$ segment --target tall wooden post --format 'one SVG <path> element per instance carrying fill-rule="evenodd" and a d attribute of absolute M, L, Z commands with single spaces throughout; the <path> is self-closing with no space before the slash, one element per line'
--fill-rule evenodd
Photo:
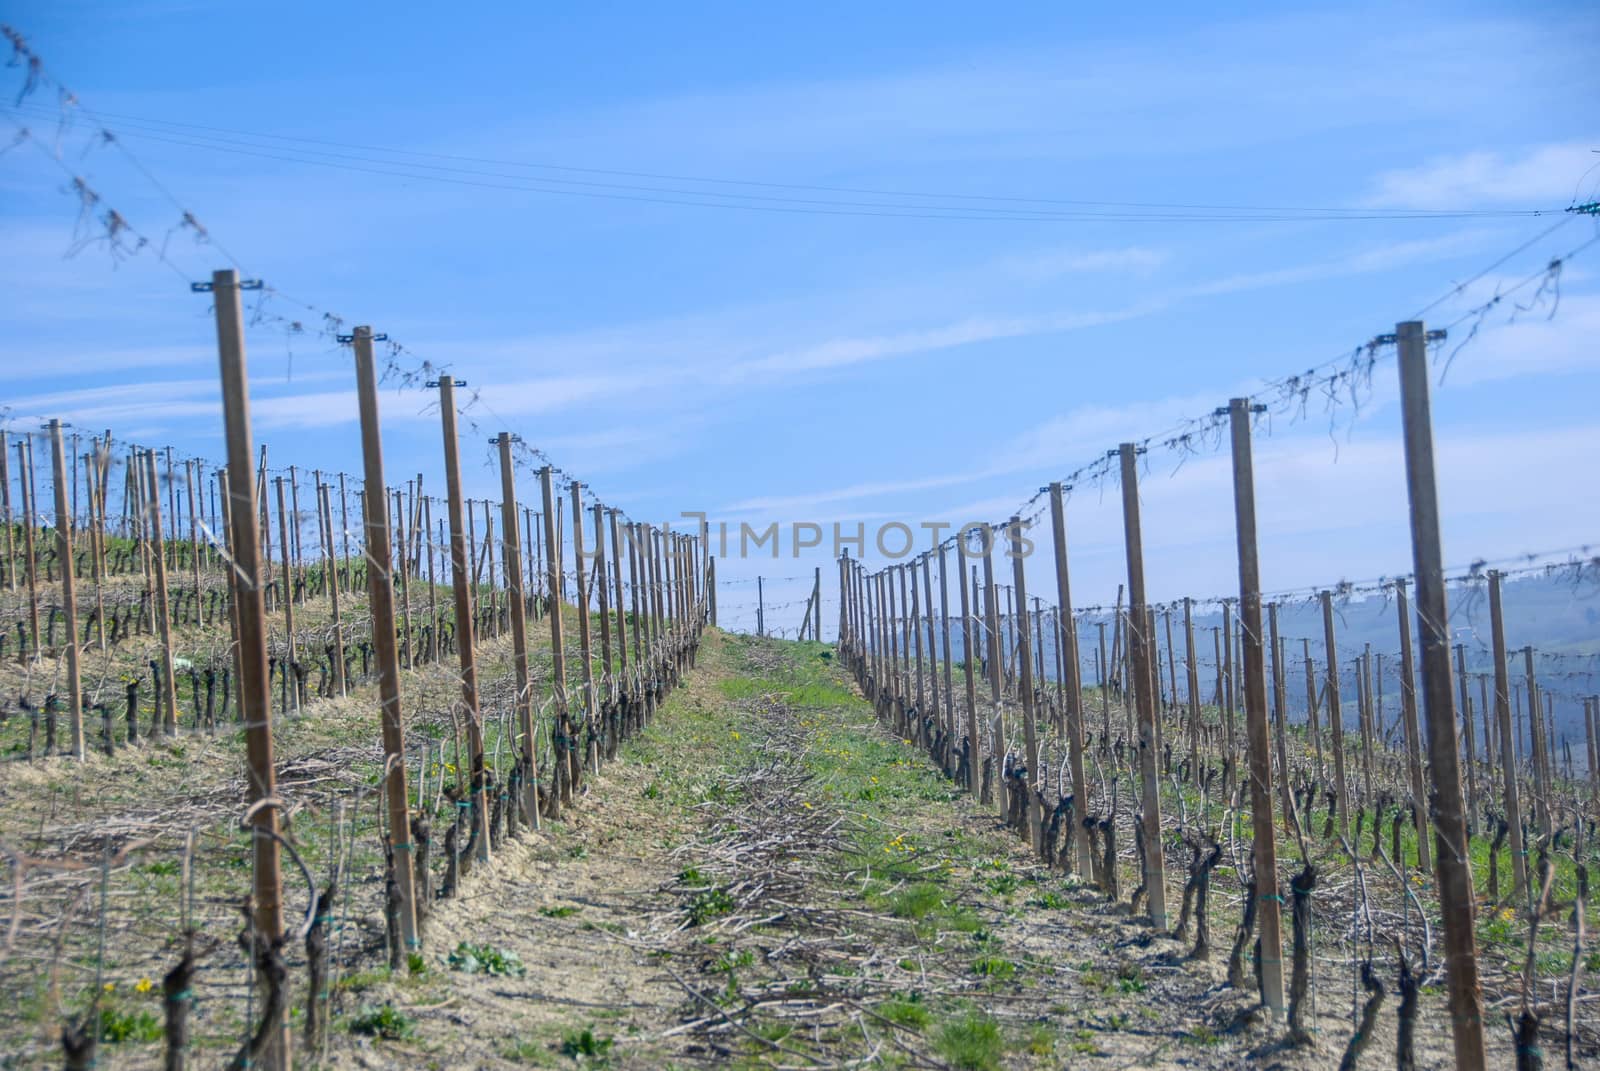
<path fill-rule="evenodd" d="M 1272 757 L 1268 721 L 1260 580 L 1256 525 L 1251 428 L 1252 409 L 1248 398 L 1233 398 L 1229 403 L 1240 591 L 1246 730 L 1252 816 L 1254 873 L 1259 946 L 1258 959 L 1262 1002 L 1277 1015 L 1285 1010 L 1281 956 L 1281 914 L 1272 808 Z"/>
<path fill-rule="evenodd" d="M 335 650 L 332 667 L 335 687 L 341 697 L 348 693 L 345 665 L 345 636 L 339 578 L 336 566 L 336 552 L 333 537 L 331 504 L 328 485 L 318 483 L 318 504 L 323 524 L 325 564 L 324 575 L 330 598 Z"/>
<path fill-rule="evenodd" d="M 1548 745 L 1545 738 L 1541 693 L 1537 680 L 1533 647 L 1527 644 L 1522 650 L 1525 659 L 1524 668 L 1528 706 L 1529 744 L 1535 781 L 1534 806 L 1535 828 L 1542 833 L 1549 833 L 1553 827 L 1548 802 L 1552 792 Z"/>
<path fill-rule="evenodd" d="M 282 679 L 286 682 L 285 694 L 289 697 L 284 703 L 284 710 L 299 709 L 298 679 L 294 669 L 298 662 L 298 654 L 294 615 L 295 593 L 295 578 L 292 547 L 288 526 L 288 510 L 286 506 L 283 477 L 276 477 L 274 481 L 278 512 L 279 535 L 281 548 L 287 652 L 284 662 L 280 666 Z M 155 521 L 159 526 L 159 516 L 155 514 Z M 158 578 L 162 571 L 158 567 Z"/>
<path fill-rule="evenodd" d="M 1397 579 L 1394 584 L 1397 610 L 1399 616 L 1401 700 L 1408 759 L 1408 769 L 1413 798 L 1413 819 L 1417 835 L 1419 869 L 1426 871 L 1432 870 L 1428 845 L 1429 817 L 1421 750 L 1420 728 L 1415 693 L 1415 675 L 1410 618 L 1405 579 Z"/>
<path fill-rule="evenodd" d="M 1186 596 L 1183 601 L 1183 614 L 1186 651 L 1187 698 L 1189 709 L 1189 742 L 1191 770 L 1190 775 L 1197 786 L 1203 785 L 1204 781 L 1199 759 L 1199 742 L 1202 716 L 1197 657 L 1194 638 L 1192 599 Z"/>
<path fill-rule="evenodd" d="M 28 592 L 30 625 L 29 656 L 32 661 L 40 660 L 41 632 L 39 617 L 39 603 L 35 536 L 38 514 L 34 493 L 30 439 L 24 435 L 17 444 L 19 468 L 19 486 L 23 519 L 25 564 Z"/>
<path fill-rule="evenodd" d="M 168 591 L 166 560 L 162 550 L 164 546 L 159 485 L 154 450 L 144 453 L 144 463 L 148 486 L 148 497 L 146 502 L 154 547 L 152 558 L 155 576 L 155 591 L 154 595 L 161 646 L 161 681 L 162 725 L 164 735 L 175 736 L 177 732 L 175 675 L 170 606 Z"/>
<path fill-rule="evenodd" d="M 973 616 L 969 594 L 968 546 L 963 536 L 956 541 L 958 553 L 957 564 L 960 586 L 960 610 L 962 634 L 962 657 L 967 714 L 966 725 L 968 748 L 967 790 L 976 796 L 981 784 L 981 758 L 983 750 L 977 712 L 976 682 L 974 661 L 976 657 L 973 630 Z"/>
<path fill-rule="evenodd" d="M 475 858 L 486 863 L 490 857 L 489 812 L 475 653 L 472 586 L 465 535 L 456 412 L 452 391 L 457 384 L 449 375 L 442 375 L 436 383 L 439 390 L 447 490 L 447 511 L 449 523 L 456 636 L 459 658 L 464 719 L 466 723 L 471 778 L 473 838 L 476 842 Z M 386 517 L 386 496 L 381 486 L 368 488 L 367 500 Z M 381 563 L 386 570 L 391 566 L 388 558 Z"/>
<path fill-rule="evenodd" d="M 415 897 L 415 869 L 411 839 L 407 775 L 393 588 L 391 574 L 393 558 L 386 502 L 377 380 L 372 350 L 373 334 L 369 326 L 357 326 L 351 337 L 355 364 L 363 458 L 362 522 L 372 640 L 378 676 L 381 734 L 386 763 L 384 800 L 393 844 L 395 880 L 399 888 L 401 938 L 408 948 L 420 948 Z"/>
<path fill-rule="evenodd" d="M 1065 696 L 1065 723 L 1076 816 L 1072 832 L 1073 862 L 1079 876 L 1087 878 L 1091 875 L 1090 848 L 1087 828 L 1082 820 L 1089 812 L 1089 786 L 1084 761 L 1084 716 L 1070 584 L 1063 488 L 1061 482 L 1052 482 L 1049 487 L 1059 614 L 1057 636 L 1061 649 Z"/>
<path fill-rule="evenodd" d="M 575 480 L 571 482 L 573 548 L 575 576 L 575 601 L 582 657 L 585 743 L 585 758 L 594 774 L 599 772 L 599 762 L 596 735 L 599 731 L 590 629 L 589 602 L 590 597 L 583 529 L 585 517 L 581 497 L 581 485 Z"/>
<path fill-rule="evenodd" d="M 985 523 L 980 529 L 984 541 L 983 572 L 984 602 L 991 709 L 991 721 L 994 743 L 993 747 L 994 777 L 997 790 L 995 794 L 999 813 L 1003 818 L 1008 811 L 1003 779 L 1003 764 L 1009 745 L 1002 705 L 1004 658 L 998 600 L 994 572 L 995 535 L 991 526 Z"/>
<path fill-rule="evenodd" d="M 1451 680 L 1447 606 L 1431 422 L 1425 328 L 1420 321 L 1397 324 L 1401 397 L 1420 638 L 1420 657 L 1436 834 L 1437 876 L 1443 922 L 1447 979 L 1456 1061 L 1459 1071 L 1480 1071 L 1485 1065 L 1482 1007 L 1474 936 L 1474 893 L 1463 808 Z"/>
<path fill-rule="evenodd" d="M 3 524 L 5 537 L 5 556 L 4 567 L 6 590 L 15 592 L 16 588 L 16 565 L 8 454 L 9 450 L 8 437 L 6 431 L 0 430 L 0 524 Z"/>
<path fill-rule="evenodd" d="M 69 697 L 70 743 L 72 756 L 80 761 L 84 760 L 86 753 L 83 722 L 83 703 L 80 668 L 80 643 L 77 630 L 73 549 L 73 518 L 68 502 L 64 447 L 60 421 L 52 418 L 48 425 L 52 446 L 53 477 L 58 558 L 61 566 L 62 596 L 66 633 L 67 684 Z"/>
<path fill-rule="evenodd" d="M 231 504 L 233 574 L 239 627 L 239 708 L 246 732 L 248 772 L 246 800 L 253 829 L 255 927 L 267 941 L 283 936 L 278 812 L 275 805 L 276 789 L 270 706 L 264 583 L 256 506 L 258 502 L 252 444 L 242 312 L 236 271 L 214 271 L 211 286 L 217 323 L 221 390 L 224 411 Z M 259 1065 L 274 1071 L 287 1071 L 291 1065 L 287 1003 L 280 1024 Z"/>
<path fill-rule="evenodd" d="M 1146 624 L 1146 604 L 1137 475 L 1137 450 L 1134 443 L 1123 443 L 1119 448 L 1129 592 L 1128 642 L 1138 720 L 1145 860 L 1144 864 L 1150 921 L 1157 931 L 1166 931 L 1167 922 L 1164 855 L 1161 826 L 1154 698 L 1151 692 L 1151 666 Z"/>
<path fill-rule="evenodd" d="M 1467 826 L 1469 838 L 1476 833 L 1476 820 L 1478 809 L 1478 796 L 1476 772 L 1477 762 L 1475 732 L 1471 699 L 1468 690 L 1468 678 L 1466 669 L 1464 645 L 1458 643 L 1455 647 L 1456 661 L 1456 677 L 1459 699 L 1459 713 L 1465 733 L 1465 745 L 1464 750 L 1468 795 Z"/>
<path fill-rule="evenodd" d="M 552 662 L 553 724 L 553 769 L 551 790 L 548 796 L 548 815 L 553 819 L 559 819 L 563 799 L 570 801 L 570 786 L 565 775 L 568 743 L 571 735 L 566 682 L 563 617 L 561 610 L 561 589 L 560 562 L 554 520 L 556 514 L 552 470 L 547 466 L 540 470 L 544 528 Z"/>
<path fill-rule="evenodd" d="M 945 771 L 947 775 L 954 775 L 954 744 L 959 735 L 953 689 L 953 671 L 950 627 L 949 622 L 949 602 L 946 546 L 940 542 L 938 553 L 940 579 L 939 596 L 943 665 L 943 722 L 946 728 L 947 744 L 945 751 Z"/>
<path fill-rule="evenodd" d="M 1349 839 L 1348 797 L 1341 698 L 1331 591 L 1322 591 L 1320 597 L 1323 618 L 1327 668 L 1325 691 L 1332 737 L 1335 777 L 1336 806 L 1340 832 L 1344 838 Z"/>
<path fill-rule="evenodd" d="M 518 511 L 512 450 L 513 435 L 503 431 L 496 439 L 501 471 L 503 553 L 512 639 L 514 679 L 516 686 L 515 709 L 522 744 L 518 750 L 524 810 L 530 823 L 537 830 L 541 824 L 536 759 L 536 739 L 528 661 L 524 585 L 518 527 Z"/>
<path fill-rule="evenodd" d="M 1027 600 L 1024 566 L 1022 524 L 1020 517 L 1013 515 L 1007 526 L 1013 566 L 1013 579 L 1018 605 L 1024 607 L 1020 620 L 1018 665 L 1024 728 L 1024 763 L 1027 774 L 1027 809 L 1031 842 L 1036 852 L 1042 851 L 1042 818 L 1037 787 L 1045 781 L 1040 768 L 1035 706 L 1032 632 L 1025 609 Z"/>

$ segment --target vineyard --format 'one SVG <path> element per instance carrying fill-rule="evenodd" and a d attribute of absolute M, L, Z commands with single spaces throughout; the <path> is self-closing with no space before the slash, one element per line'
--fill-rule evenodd
<path fill-rule="evenodd" d="M 125 428 L 70 393 L 0 401 L 0 994 L 0 1068 L 514 1067 L 851 1069 L 1238 1068 L 1580 1068 L 1600 1065 L 1600 890 L 1600 558 L 1593 544 L 1553 536 L 1446 560 L 1451 525 L 1505 512 L 1489 479 L 1440 446 L 1438 394 L 1494 331 L 1596 312 L 1560 288 L 1600 237 L 1593 198 L 1553 209 L 1289 208 L 928 193 L 530 164 L 539 178 L 492 159 L 333 142 L 91 113 L 17 30 L 4 26 L 18 83 L 11 151 L 44 153 L 78 211 L 70 247 L 171 268 L 205 337 L 204 410 L 162 421 L 160 383 Z M 252 276 L 128 145 L 123 134 L 406 179 L 704 209 L 991 224 L 1344 224 L 1540 217 L 1538 232 L 1406 318 L 1306 370 L 1182 397 L 1183 417 L 1132 439 L 1129 416 L 1071 410 L 1095 448 L 1074 468 L 1048 438 L 1038 463 L 986 463 L 974 445 L 1029 443 L 980 401 L 928 407 L 917 390 L 971 391 L 982 375 L 1060 401 L 1028 365 L 914 384 L 869 413 L 926 451 L 923 490 L 982 485 L 970 524 L 890 513 L 899 487 L 854 472 L 841 492 L 761 497 L 647 521 L 558 463 L 543 425 L 501 419 L 491 385 Z M 1340 508 L 1320 484 L 1361 422 L 1389 405 L 1398 428 L 1370 468 L 1403 481 L 1404 529 L 1322 519 L 1291 560 L 1272 552 L 1303 534 L 1271 512 L 1287 489 L 1302 514 Z M 1053 310 L 1040 329 L 1009 320 L 784 351 L 682 376 L 703 391 L 988 337 L 1057 332 L 1076 318 Z M 626 392 L 662 390 L 677 368 L 592 372 L 581 357 L 518 415 L 604 408 Z M 139 230 L 80 165 L 94 150 L 133 168 L 177 214 L 165 233 Z M 664 486 L 692 416 L 662 403 L 623 437 Z M 313 399 L 359 430 L 359 450 L 320 452 L 325 440 L 282 413 Z M 813 431 L 858 443 L 842 388 L 834 427 L 797 415 L 778 448 L 798 469 Z M 1084 320 L 1101 327 L 1246 284 L 1226 278 Z M 1177 591 L 1164 565 L 1223 560 L 1226 591 Z M 1326 425 L 1328 453 L 1257 459 L 1272 438 Z M 854 499 L 867 508 L 849 525 L 770 518 Z M 1072 258 L 1084 274 L 1163 259 L 1142 248 Z M 1151 509 L 1157 479 L 1198 488 L 1182 515 Z M 1351 579 L 1358 543 L 1406 564 L 1386 575 Z M 1287 559 L 1323 581 L 1287 589 L 1266 575 Z M 1440 485 L 1466 477 L 1486 484 L 1446 511 Z M 1573 532 L 1546 515 L 1488 531 Z M 228 267 L 193 277 L 189 244 Z M 267 384 L 250 360 L 265 351 L 286 380 Z M 1562 480 L 1590 480 L 1583 457 L 1564 458 Z M 996 262 L 1003 287 L 1040 268 Z M 1226 554 L 1207 547 L 1206 525 L 1226 530 Z"/>

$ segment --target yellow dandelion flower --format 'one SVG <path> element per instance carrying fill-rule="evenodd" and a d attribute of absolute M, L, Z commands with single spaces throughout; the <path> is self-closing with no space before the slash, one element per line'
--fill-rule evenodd
<path fill-rule="evenodd" d="M 152 981 L 147 977 L 141 977 L 135 986 L 136 991 L 142 994 L 147 993 L 152 989 L 153 985 Z"/>
<path fill-rule="evenodd" d="M 106 982 L 103 986 L 104 991 L 107 993 L 112 993 L 115 989 L 115 982 Z"/>
<path fill-rule="evenodd" d="M 732 731 L 730 735 L 732 739 L 736 742 L 741 739 L 740 733 L 737 731 Z"/>

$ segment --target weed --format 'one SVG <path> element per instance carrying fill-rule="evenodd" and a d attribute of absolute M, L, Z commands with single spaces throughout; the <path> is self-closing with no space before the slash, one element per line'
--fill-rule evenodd
<path fill-rule="evenodd" d="M 891 911 L 897 918 L 912 919 L 923 919 L 937 910 L 944 904 L 942 890 L 936 885 L 929 883 L 922 883 L 905 888 L 895 895 L 891 903 Z"/>
<path fill-rule="evenodd" d="M 109 1007 L 100 1013 L 100 1037 L 102 1041 L 115 1044 L 126 1042 L 151 1042 L 161 1040 L 164 1034 L 163 1022 L 151 1011 L 143 1008 L 129 1011 Z"/>
<path fill-rule="evenodd" d="M 963 1018 L 947 1024 L 935 1039 L 935 1048 L 943 1058 L 960 1071 L 994 1071 L 999 1068 L 1004 1048 L 1000 1029 L 993 1020 L 977 1012 L 970 1012 Z"/>
<path fill-rule="evenodd" d="M 930 1011 L 924 1003 L 921 994 L 914 990 L 901 996 L 897 996 L 881 1005 L 877 1010 L 880 1015 L 899 1026 L 917 1029 L 925 1027 L 930 1018 Z"/>
<path fill-rule="evenodd" d="M 387 1040 L 406 1040 L 415 1034 L 415 1024 L 404 1012 L 386 1004 L 378 1007 L 364 1006 L 349 1023 L 349 1028 L 352 1032 Z"/>
<path fill-rule="evenodd" d="M 723 889 L 715 888 L 698 893 L 689 903 L 688 912 L 690 925 L 699 926 L 710 920 L 728 914 L 737 906 L 731 896 Z"/>
<path fill-rule="evenodd" d="M 1002 979 L 1011 977 L 1016 972 L 1016 965 L 1010 960 L 1000 956 L 989 955 L 981 957 L 973 962 L 972 969 L 974 973 L 994 979 Z"/>
<path fill-rule="evenodd" d="M 551 918 L 567 918 L 579 913 L 581 908 L 569 905 L 540 908 L 540 915 Z"/>
<path fill-rule="evenodd" d="M 568 1030 L 563 1032 L 560 1048 L 562 1054 L 576 1060 L 581 1058 L 599 1065 L 604 1064 L 614 1044 L 614 1037 L 596 1035 L 591 1027 L 586 1027 L 581 1030 Z"/>
<path fill-rule="evenodd" d="M 522 976 L 526 971 L 515 951 L 502 949 L 488 944 L 475 944 L 463 941 L 448 957 L 448 963 L 452 969 L 466 973 L 481 973 L 493 976 Z"/>

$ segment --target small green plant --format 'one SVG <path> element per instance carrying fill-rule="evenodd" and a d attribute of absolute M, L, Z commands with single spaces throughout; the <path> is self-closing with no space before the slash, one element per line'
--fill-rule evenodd
<path fill-rule="evenodd" d="M 1055 1050 L 1056 1040 L 1054 1033 L 1047 1027 L 1043 1025 L 1035 1025 L 1027 1036 L 1025 1045 L 1026 1051 L 1035 1056 L 1048 1056 Z"/>
<path fill-rule="evenodd" d="M 606 1060 L 614 1044 L 614 1038 L 596 1035 L 591 1027 L 586 1027 L 581 1030 L 568 1030 L 563 1032 L 560 1048 L 562 1054 L 575 1060 L 583 1059 L 593 1062 L 600 1063 Z"/>
<path fill-rule="evenodd" d="M 663 793 L 658 782 L 652 780 L 643 790 L 642 794 L 645 799 L 657 799 L 661 797 Z"/>
<path fill-rule="evenodd" d="M 678 875 L 678 882 L 688 887 L 700 887 L 710 884 L 697 868 L 691 866 L 680 871 Z"/>
<path fill-rule="evenodd" d="M 728 914 L 733 911 L 736 905 L 733 899 L 723 888 L 712 888 L 699 893 L 691 900 L 688 909 L 690 926 L 699 926 L 715 918 Z"/>
<path fill-rule="evenodd" d="M 986 886 L 993 892 L 1000 895 L 1009 895 L 1018 888 L 1020 881 L 1014 874 L 1005 873 L 989 879 Z"/>
<path fill-rule="evenodd" d="M 753 951 L 746 949 L 735 953 L 730 950 L 718 959 L 713 969 L 717 972 L 730 974 L 739 969 L 747 968 L 753 965 L 755 960 Z"/>
<path fill-rule="evenodd" d="M 407 964 L 409 972 L 413 975 L 417 975 L 426 974 L 428 967 L 425 959 L 422 954 L 413 952 L 407 954 Z"/>
<path fill-rule="evenodd" d="M 448 957 L 449 966 L 453 969 L 465 973 L 481 973 L 493 976 L 522 976 L 526 971 L 515 951 L 502 949 L 485 943 L 478 944 L 462 941 Z"/>
<path fill-rule="evenodd" d="M 129 1042 L 150 1042 L 162 1040 L 164 1032 L 163 1022 L 151 1010 L 143 1008 L 128 1010 L 113 1007 L 102 1010 L 100 1014 L 100 1040 L 114 1044 Z"/>
<path fill-rule="evenodd" d="M 1145 991 L 1147 984 L 1143 971 L 1137 964 L 1125 963 L 1118 968 L 1117 988 L 1124 993 L 1139 993 Z"/>
<path fill-rule="evenodd" d="M 1047 891 L 1029 901 L 1029 904 L 1046 910 L 1057 910 L 1064 909 L 1070 906 L 1070 900 L 1061 894 L 1051 891 Z"/>
<path fill-rule="evenodd" d="M 999 1026 L 992 1020 L 978 1012 L 970 1012 L 963 1018 L 947 1024 L 935 1039 L 935 1048 L 957 1071 L 995 1071 L 1000 1065 L 1004 1047 Z"/>
<path fill-rule="evenodd" d="M 930 883 L 922 883 L 907 887 L 896 894 L 891 903 L 891 911 L 897 918 L 914 919 L 923 919 L 939 909 L 943 903 L 943 892 L 938 886 Z"/>
<path fill-rule="evenodd" d="M 576 844 L 568 849 L 568 857 L 578 860 L 586 859 L 588 856 L 588 850 L 586 845 L 582 844 Z"/>
<path fill-rule="evenodd" d="M 1016 965 L 1010 960 L 1000 956 L 990 955 L 981 957 L 974 961 L 971 969 L 977 974 L 994 979 L 1002 979 L 1011 977 L 1015 973 Z"/>
<path fill-rule="evenodd" d="M 1221 1039 L 1208 1025 L 1202 1024 L 1197 1026 L 1182 1038 L 1185 1043 L 1198 1046 L 1214 1046 L 1220 1044 Z"/>
<path fill-rule="evenodd" d="M 930 1012 L 923 1001 L 922 994 L 914 990 L 885 1002 L 876 1010 L 885 1018 L 899 1026 L 916 1029 L 920 1029 L 926 1026 L 930 1018 Z"/>
<path fill-rule="evenodd" d="M 352 1032 L 386 1040 L 406 1040 L 415 1034 L 415 1024 L 404 1012 L 386 1004 L 378 1007 L 367 1006 L 362 1008 L 350 1022 L 349 1028 Z"/>
<path fill-rule="evenodd" d="M 539 909 L 541 915 L 551 918 L 566 918 L 578 914 L 582 908 L 570 905 L 553 906 Z"/>

